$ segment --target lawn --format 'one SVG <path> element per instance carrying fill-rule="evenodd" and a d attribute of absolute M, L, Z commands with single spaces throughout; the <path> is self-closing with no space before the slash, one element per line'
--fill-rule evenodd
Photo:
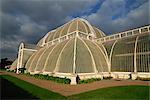
<path fill-rule="evenodd" d="M 31 99 L 42 99 L 40 100 L 46 99 L 51 100 L 49 99 L 56 100 L 54 99 L 61 100 L 65 100 L 63 99 L 72 100 L 148 100 L 149 98 L 150 91 L 150 86 L 121 86 L 105 88 L 95 90 L 74 95 L 66 97 L 61 95 L 57 93 L 52 92 L 46 89 L 44 89 L 29 83 L 14 77 L 7 75 L 1 75 L 2 79 L 6 81 L 5 82 L 7 86 L 11 85 L 13 90 L 11 92 L 13 93 L 10 95 L 22 96 L 22 98 Z M 6 82 L 7 81 L 9 82 Z M 22 92 L 19 92 L 20 91 Z"/>
<path fill-rule="evenodd" d="M 20 97 L 16 97 L 16 98 L 21 99 L 25 98 L 28 99 L 26 98 L 39 99 L 50 99 L 55 100 L 55 99 L 59 100 L 63 100 L 67 97 L 61 95 L 57 93 L 52 92 L 46 89 L 44 89 L 29 83 L 14 77 L 6 75 L 1 75 L 1 79 L 2 77 L 1 81 L 3 79 L 4 82 L 1 84 L 3 85 L 2 88 L 4 85 L 8 84 L 10 88 L 12 89 L 10 90 L 6 90 L 8 91 L 5 93 L 2 93 L 2 96 L 5 95 L 3 96 L 7 96 L 2 98 L 8 98 L 8 96 L 10 96 L 8 92 L 9 91 L 9 92 L 11 91 L 13 96 L 12 96 L 8 99 L 15 99 L 15 95 L 19 96 L 20 95 L 19 94 L 22 90 L 23 92 L 22 94 L 20 94 L 22 97 L 18 98 Z M 11 85 L 13 86 L 10 87 L 10 85 Z M 6 82 L 7 80 L 8 82 Z M 1 91 L 3 92 L 3 90 Z M 17 92 L 18 90 L 19 92 Z M 24 95 L 22 95 L 23 94 L 24 93 Z M 9 85 L 8 83 L 9 82 Z"/>
<path fill-rule="evenodd" d="M 99 89 L 83 93 L 75 95 L 69 96 L 68 99 L 71 100 L 92 100 L 90 99 L 95 100 L 149 100 L 150 98 L 149 99 L 150 93 L 150 86 L 118 86 L 116 87 L 112 87 Z"/>

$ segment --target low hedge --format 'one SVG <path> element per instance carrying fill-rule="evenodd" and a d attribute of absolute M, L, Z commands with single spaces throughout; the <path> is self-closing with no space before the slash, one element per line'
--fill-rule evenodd
<path fill-rule="evenodd" d="M 108 80 L 112 79 L 114 77 L 108 76 L 107 77 L 103 77 L 103 79 Z"/>
<path fill-rule="evenodd" d="M 7 72 L 15 72 L 15 70 L 7 70 Z"/>
<path fill-rule="evenodd" d="M 99 81 L 102 79 L 100 78 L 90 78 L 92 79 L 80 80 L 79 79 L 79 84 L 92 83 L 90 82 Z"/>
<path fill-rule="evenodd" d="M 35 74 L 33 75 L 29 73 L 26 73 L 27 76 L 31 76 L 37 78 L 45 80 L 49 80 L 57 82 L 57 83 L 70 84 L 71 80 L 65 77 L 65 78 L 56 77 L 47 75 L 39 74 Z"/>

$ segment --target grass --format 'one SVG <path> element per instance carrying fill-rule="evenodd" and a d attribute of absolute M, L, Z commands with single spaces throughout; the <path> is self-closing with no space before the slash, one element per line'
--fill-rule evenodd
<path fill-rule="evenodd" d="M 32 94 L 32 97 L 35 97 L 40 99 L 41 100 L 45 99 L 49 100 L 53 99 L 52 100 L 70 100 L 149 100 L 150 98 L 149 99 L 150 90 L 150 86 L 136 86 L 138 85 L 132 86 L 121 86 L 105 88 L 95 90 L 74 95 L 66 97 L 56 93 L 50 91 L 46 89 L 44 89 L 29 83 L 14 77 L 7 75 L 1 75 L 1 77 L 5 79 L 22 89 Z M 16 93 L 16 90 L 12 91 L 15 93 Z"/>
<path fill-rule="evenodd" d="M 23 98 L 30 99 L 40 99 L 38 97 L 34 96 L 30 93 L 29 92 L 22 89 L 12 83 L 7 80 L 3 78 L 1 78 L 1 99 L 4 100 L 17 99 L 21 100 L 19 99 L 25 99 Z"/>
<path fill-rule="evenodd" d="M 138 86 L 134 85 L 136 86 L 122 86 L 112 87 L 99 89 L 83 93 L 75 95 L 69 96 L 68 99 L 71 100 L 92 100 L 90 99 L 95 100 L 148 100 L 150 99 L 149 96 L 150 92 L 149 89 L 150 91 L 150 86 Z"/>
<path fill-rule="evenodd" d="M 59 100 L 63 100 L 67 97 L 61 95 L 57 93 L 52 92 L 46 89 L 44 89 L 29 83 L 14 77 L 7 75 L 1 75 L 2 78 L 7 80 L 20 88 L 28 92 L 34 96 L 40 99 L 40 100 L 49 99 L 55 100 L 55 99 Z M 12 94 L 14 91 L 16 90 L 12 91 Z"/>

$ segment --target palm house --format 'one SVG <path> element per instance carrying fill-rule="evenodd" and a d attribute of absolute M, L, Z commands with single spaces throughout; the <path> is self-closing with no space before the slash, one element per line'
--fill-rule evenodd
<path fill-rule="evenodd" d="M 113 34 L 108 36 L 101 30 L 90 24 L 87 20 L 80 18 L 75 18 L 62 26 L 50 31 L 43 37 L 39 40 L 37 44 L 33 44 L 21 43 L 19 47 L 18 56 L 11 66 L 10 70 L 17 70 L 17 73 L 19 73 L 19 68 L 26 68 L 26 72 L 28 72 L 31 74 L 46 74 L 55 76 L 60 77 L 66 77 L 71 79 L 71 84 L 76 84 L 75 80 L 77 75 L 82 79 L 95 78 L 99 78 L 103 79 L 103 77 L 107 77 L 112 76 L 110 77 L 117 78 L 128 79 L 130 78 L 134 80 L 138 77 L 150 78 L 150 25 L 130 30 L 118 33 Z"/>

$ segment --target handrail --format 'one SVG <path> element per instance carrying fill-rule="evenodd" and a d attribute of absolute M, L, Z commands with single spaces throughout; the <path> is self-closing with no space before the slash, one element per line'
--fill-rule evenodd
<path fill-rule="evenodd" d="M 103 42 L 110 41 L 122 38 L 126 37 L 133 36 L 140 34 L 143 34 L 147 32 L 150 32 L 150 25 L 149 25 L 147 26 L 146 26 L 134 29 L 122 32 L 111 35 L 97 39 L 96 39 L 93 41 L 99 42 Z"/>
<path fill-rule="evenodd" d="M 78 36 L 82 38 L 89 39 L 94 41 L 104 43 L 102 42 L 110 41 L 126 37 L 133 36 L 140 34 L 143 34 L 147 32 L 150 32 L 150 25 L 149 25 L 147 26 L 146 26 L 130 30 L 122 32 L 121 32 L 111 35 L 96 39 L 93 38 L 95 37 L 93 37 L 89 34 L 83 33 L 85 32 L 77 31 L 79 32 L 75 31 L 74 31 L 68 34 L 61 37 L 55 39 L 44 44 L 43 46 L 54 45 L 54 44 L 62 42 L 68 39 L 73 38 Z"/>

